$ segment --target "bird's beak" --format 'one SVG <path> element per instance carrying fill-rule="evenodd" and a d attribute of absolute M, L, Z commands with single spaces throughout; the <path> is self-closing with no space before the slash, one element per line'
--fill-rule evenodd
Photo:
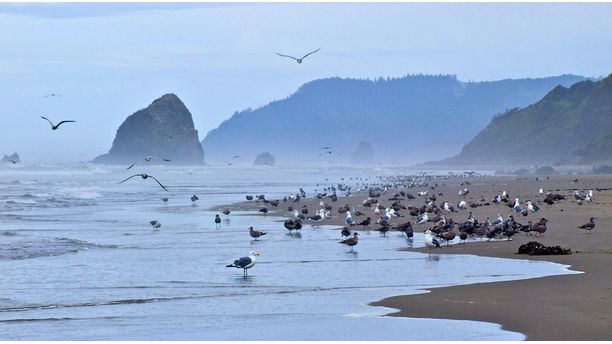
<path fill-rule="evenodd" d="M 255 256 L 260 256 L 260 254 L 261 253 L 257 252 L 256 251 Z"/>

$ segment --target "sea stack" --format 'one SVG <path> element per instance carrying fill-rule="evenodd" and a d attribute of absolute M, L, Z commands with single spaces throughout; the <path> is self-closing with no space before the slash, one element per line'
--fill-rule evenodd
<path fill-rule="evenodd" d="M 198 138 L 198 133 L 194 126 L 192 115 L 180 99 L 174 94 L 166 94 L 151 103 L 147 108 L 140 110 L 129 116 L 119 127 L 109 153 L 98 156 L 92 162 L 110 164 L 122 164 L 131 163 L 145 156 L 157 156 L 171 160 L 170 164 L 204 164 L 204 154 Z"/>
<path fill-rule="evenodd" d="M 253 165 L 256 166 L 274 166 L 275 164 L 275 159 L 273 155 L 268 152 L 263 152 L 265 153 L 258 154 L 256 158 Z"/>
<path fill-rule="evenodd" d="M 16 152 L 10 155 L 4 155 L 4 156 L 1 161 L 4 162 L 21 162 L 21 160 L 18 154 Z"/>
<path fill-rule="evenodd" d="M 351 162 L 358 165 L 365 164 L 370 164 L 374 163 L 375 156 L 375 152 L 373 147 L 371 143 L 367 141 L 361 141 L 353 154 L 351 158 Z"/>

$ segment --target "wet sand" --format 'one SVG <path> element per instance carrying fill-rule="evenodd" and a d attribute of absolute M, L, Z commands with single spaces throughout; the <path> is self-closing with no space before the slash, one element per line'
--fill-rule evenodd
<path fill-rule="evenodd" d="M 603 175 L 565 176 L 540 177 L 537 182 L 534 177 L 482 177 L 450 179 L 439 182 L 435 192 L 438 205 L 445 200 L 455 204 L 462 199 L 480 202 L 481 197 L 488 201 L 505 189 L 513 199 L 517 196 L 525 207 L 529 198 L 542 208 L 541 213 L 514 216 L 519 223 L 534 222 L 543 217 L 549 220 L 547 232 L 540 238 L 518 233 L 509 241 L 468 240 L 466 244 L 439 248 L 435 254 L 471 254 L 494 257 L 550 261 L 571 266 L 571 270 L 585 272 L 581 274 L 554 276 L 525 280 L 455 286 L 432 289 L 430 293 L 391 297 L 372 304 L 400 310 L 388 316 L 470 320 L 500 323 L 504 329 L 525 334 L 528 340 L 612 340 L 612 190 L 595 190 L 612 188 L 612 177 Z M 322 224 L 343 226 L 344 215 L 338 214 L 336 207 L 346 204 L 366 215 L 353 218 L 359 222 L 369 215 L 373 220 L 372 228 L 376 228 L 374 211 L 361 205 L 367 193 L 355 193 L 348 197 L 339 197 L 338 202 L 324 201 L 334 207 L 332 219 L 318 222 Z M 530 241 L 537 241 L 545 245 L 557 245 L 572 249 L 573 254 L 564 256 L 532 256 L 516 254 L 519 246 Z M 480 222 L 486 217 L 495 218 L 499 212 L 505 217 L 513 212 L 508 206 L 491 204 L 447 215 L 457 222 L 464 222 L 470 210 Z M 267 204 L 271 214 L 289 218 L 288 204 L 299 210 L 305 203 L 313 215 L 321 200 L 309 198 L 302 202 L 290 203 L 281 202 L 277 209 Z M 540 201 L 545 197 L 538 195 L 538 188 L 565 195 L 566 199 L 549 207 Z M 574 188 L 583 191 L 593 190 L 595 202 L 578 205 L 572 195 Z M 404 189 L 416 196 L 415 200 L 402 200 L 403 205 L 421 206 L 424 200 L 415 193 L 428 190 L 427 186 Z M 433 224 L 416 225 L 407 213 L 405 218 L 392 219 L 391 225 L 412 220 L 415 232 L 422 232 Z M 231 206 L 233 210 L 257 210 L 264 203 L 245 202 Z M 591 216 L 596 218 L 597 225 L 591 234 L 575 227 L 586 223 Z M 379 197 L 382 205 L 390 206 L 394 189 Z M 456 193 L 465 186 L 471 192 L 464 198 Z M 459 185 L 463 181 L 469 181 L 471 185 Z M 304 221 L 304 227 L 308 227 L 310 221 Z M 423 248 L 412 251 L 427 252 Z"/>

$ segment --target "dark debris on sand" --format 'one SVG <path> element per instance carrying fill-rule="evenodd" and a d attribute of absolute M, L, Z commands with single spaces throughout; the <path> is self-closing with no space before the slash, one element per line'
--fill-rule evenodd
<path fill-rule="evenodd" d="M 568 248 L 566 249 L 559 246 L 546 246 L 538 242 L 532 241 L 525 244 L 521 245 L 518 250 L 518 254 L 539 255 L 571 255 L 572 253 L 571 249 Z"/>

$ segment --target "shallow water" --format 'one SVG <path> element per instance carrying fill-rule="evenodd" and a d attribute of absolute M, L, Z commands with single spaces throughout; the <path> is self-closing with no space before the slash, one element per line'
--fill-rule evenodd
<path fill-rule="evenodd" d="M 0 169 L 0 339 L 57 340 L 131 339 L 136 340 L 174 339 L 301 340 L 443 340 L 492 339 L 519 340 L 525 338 L 522 334 L 499 330 L 499 325 L 479 322 L 382 317 L 389 309 L 367 306 L 371 302 L 387 296 L 422 292 L 430 287 L 530 278 L 555 274 L 573 273 L 554 263 L 488 258 L 464 255 L 429 255 L 397 251 L 402 247 L 423 245 L 420 233 L 410 242 L 398 233 L 389 233 L 385 238 L 376 232 L 364 233 L 353 252 L 339 243 L 339 231 L 305 226 L 299 235 L 289 235 L 278 219 L 263 215 L 234 212 L 216 229 L 213 220 L 216 205 L 243 200 L 245 194 L 265 193 L 271 199 L 294 193 L 302 186 L 311 194 L 313 189 L 354 176 L 393 174 L 400 170 L 379 167 L 367 169 L 336 168 L 318 169 L 136 166 L 134 173 L 147 172 L 158 178 L 171 192 L 165 192 L 152 181 L 135 178 L 121 185 L 116 183 L 132 174 L 122 168 L 83 164 L 78 166 L 56 166 L 26 165 Z M 262 254 L 245 280 L 241 270 L 224 266 L 252 249 Z M 248 234 L 248 225 L 269 233 L 254 242 Z M 162 223 L 161 231 L 153 231 L 148 222 L 155 219 Z M 201 199 L 193 205 L 189 198 L 194 192 Z M 161 202 L 160 197 L 169 197 L 169 203 Z"/>

